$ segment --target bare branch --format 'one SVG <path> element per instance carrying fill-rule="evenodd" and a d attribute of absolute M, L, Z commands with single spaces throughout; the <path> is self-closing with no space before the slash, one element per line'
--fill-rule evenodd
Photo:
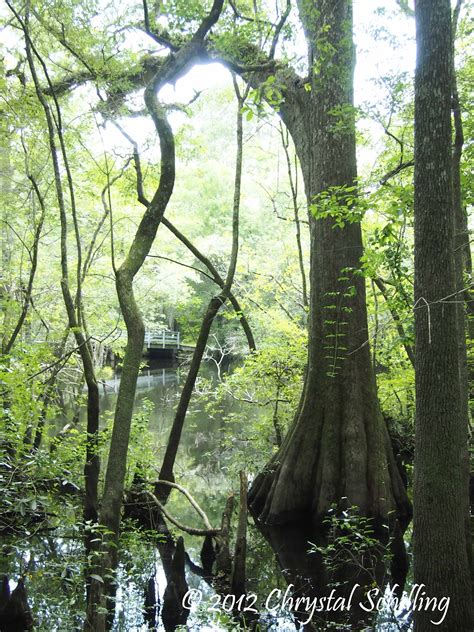
<path fill-rule="evenodd" d="M 385 174 L 379 181 L 380 185 L 385 185 L 390 179 L 397 175 L 402 171 L 410 167 L 414 167 L 414 160 L 404 162 L 400 162 L 396 167 Z"/>
<path fill-rule="evenodd" d="M 186 236 L 180 231 L 164 216 L 161 223 L 180 240 L 183 244 L 197 259 L 203 263 L 208 270 L 214 282 L 222 289 L 224 289 L 225 282 L 209 258 L 202 254 Z M 132 145 L 136 176 L 137 200 L 147 207 L 149 203 L 144 192 L 143 179 L 143 174 L 141 166 L 141 162 L 137 144 L 135 140 L 127 134 L 117 122 L 112 121 L 117 128 Z M 238 316 L 247 339 L 250 351 L 255 351 L 256 346 L 252 331 L 244 314 L 241 307 L 232 291 L 229 291 L 229 300 Z M 208 275 L 202 271 L 199 271 L 203 274 Z"/>
<path fill-rule="evenodd" d="M 119 180 L 123 175 L 132 158 L 128 158 L 118 174 L 111 179 L 109 178 L 109 174 L 107 171 L 107 179 L 108 181 L 101 193 L 101 198 L 104 210 L 103 214 L 100 219 L 95 229 L 88 247 L 84 261 L 82 272 L 82 280 L 83 282 L 96 254 L 97 248 L 94 253 L 95 245 L 99 234 L 105 222 L 111 211 L 110 196 L 110 191 L 113 184 Z M 109 196 L 109 200 L 106 199 L 106 195 Z"/>
<path fill-rule="evenodd" d="M 207 278 L 213 282 L 215 282 L 215 278 L 208 274 L 202 270 L 196 267 L 176 260 L 165 256 L 159 255 L 153 255 L 149 254 L 148 257 L 151 258 L 156 258 L 168 261 L 180 266 L 185 267 L 199 273 Z"/>
<path fill-rule="evenodd" d="M 403 326 L 403 322 L 398 313 L 391 303 L 390 297 L 387 291 L 387 289 L 384 283 L 380 277 L 375 277 L 373 281 L 383 296 L 397 329 L 399 335 L 411 364 L 415 367 L 415 356 L 413 347 L 407 340 L 406 334 Z"/>
<path fill-rule="evenodd" d="M 36 181 L 33 175 L 28 174 L 28 177 L 31 182 L 36 195 L 40 204 L 41 212 L 39 221 L 34 232 L 33 245 L 31 250 L 27 249 L 31 262 L 28 283 L 24 297 L 23 304 L 17 323 L 9 339 L 3 347 L 2 352 L 8 354 L 12 348 L 26 318 L 31 301 L 34 281 L 36 273 L 38 257 L 39 245 L 46 212 L 46 208 L 44 200 L 40 192 Z"/>
<path fill-rule="evenodd" d="M 173 524 L 182 531 L 191 535 L 203 536 L 210 535 L 216 535 L 220 533 L 221 529 L 202 529 L 191 527 L 185 525 L 180 522 L 169 513 L 164 506 L 157 498 L 153 493 L 148 490 L 144 490 L 143 494 L 150 498 L 156 505 L 164 516 Z"/>
<path fill-rule="evenodd" d="M 164 480 L 158 480 L 155 482 L 155 486 L 161 484 L 166 485 L 179 491 L 187 498 L 192 506 L 200 516 L 203 520 L 206 527 L 211 532 L 213 529 L 208 518 L 206 514 L 198 504 L 189 492 L 189 491 L 177 483 Z"/>
<path fill-rule="evenodd" d="M 276 26 L 270 50 L 269 57 L 273 60 L 276 50 L 276 49 L 281 31 L 285 24 L 290 13 L 291 9 L 291 0 L 287 0 L 285 11 L 282 15 L 280 20 Z"/>

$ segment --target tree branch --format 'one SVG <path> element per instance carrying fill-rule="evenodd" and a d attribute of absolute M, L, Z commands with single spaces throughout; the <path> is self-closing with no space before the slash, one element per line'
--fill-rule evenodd
<path fill-rule="evenodd" d="M 171 262 L 177 265 L 190 269 L 199 273 L 207 278 L 213 282 L 215 282 L 215 278 L 208 274 L 202 270 L 196 267 L 176 260 L 165 256 L 159 255 L 155 255 L 149 254 L 148 257 L 151 258 L 155 258 L 160 259 Z"/>
<path fill-rule="evenodd" d="M 31 252 L 28 248 L 28 252 L 31 262 L 30 273 L 21 311 L 15 327 L 10 337 L 2 349 L 2 353 L 7 354 L 10 352 L 21 329 L 28 313 L 29 306 L 31 302 L 33 287 L 37 266 L 39 246 L 46 210 L 44 200 L 40 192 L 35 178 L 29 173 L 28 178 L 31 182 L 34 190 L 39 202 L 41 210 L 40 218 L 34 233 L 33 246 Z"/>
<path fill-rule="evenodd" d="M 156 505 L 164 516 L 175 526 L 182 531 L 191 535 L 203 536 L 210 535 L 216 535 L 220 533 L 221 529 L 202 529 L 191 527 L 185 525 L 180 522 L 169 513 L 164 506 L 153 493 L 148 490 L 144 490 L 143 494 L 150 498 Z"/>
<path fill-rule="evenodd" d="M 400 173 L 403 170 L 414 166 L 414 160 L 410 160 L 405 162 L 400 162 L 396 167 L 385 174 L 378 182 L 382 185 L 386 185 L 389 180 Z"/>
<path fill-rule="evenodd" d="M 163 225 L 174 234 L 177 239 L 207 268 L 213 281 L 223 290 L 226 283 L 208 257 L 201 253 L 192 242 L 165 217 L 162 220 Z M 130 143 L 133 147 L 133 155 L 136 174 L 136 180 L 137 198 L 140 203 L 147 206 L 149 202 L 148 201 L 144 191 L 143 176 L 137 142 L 129 135 L 125 131 L 118 123 L 112 121 L 117 128 Z M 230 290 L 229 295 L 229 300 L 238 316 L 247 339 L 248 344 L 250 351 L 254 351 L 256 346 L 252 331 L 239 303 L 234 294 Z M 203 274 L 208 275 L 202 271 L 198 270 Z"/>
<path fill-rule="evenodd" d="M 213 529 L 208 518 L 206 514 L 198 504 L 189 492 L 189 491 L 177 483 L 164 480 L 157 480 L 154 485 L 159 485 L 161 484 L 166 485 L 179 491 L 187 498 L 192 506 L 201 517 L 206 527 L 210 531 L 214 530 Z"/>
<path fill-rule="evenodd" d="M 287 0 L 285 11 L 282 15 L 280 20 L 276 26 L 269 54 L 269 58 L 273 59 L 276 51 L 276 49 L 281 31 L 285 24 L 290 13 L 291 9 L 291 0 Z"/>

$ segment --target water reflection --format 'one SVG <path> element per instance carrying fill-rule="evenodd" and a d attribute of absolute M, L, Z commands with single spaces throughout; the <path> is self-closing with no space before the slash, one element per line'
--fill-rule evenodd
<path fill-rule="evenodd" d="M 202 382 L 190 405 L 175 470 L 177 480 L 188 489 L 206 513 L 212 526 L 219 527 L 229 491 L 238 489 L 238 473 L 229 469 L 231 462 L 223 442 L 227 414 L 235 414 L 232 429 L 233 447 L 245 446 L 246 435 L 245 428 L 239 420 L 239 407 L 245 405 L 233 400 L 228 402 L 216 413 L 208 409 L 210 397 L 205 386 L 217 382 L 214 367 L 206 364 L 201 373 Z M 309 585 L 313 589 L 321 583 L 323 570 L 319 559 L 307 555 L 309 533 L 288 528 L 268 535 L 272 548 L 249 519 L 247 550 L 247 594 L 256 594 L 255 605 L 260 617 L 260 630 L 293 632 L 301 627 L 294 619 L 294 613 L 283 607 L 269 611 L 268 606 L 279 605 L 278 599 L 266 602 L 271 592 L 279 589 L 284 596 L 288 584 L 294 584 L 296 594 L 305 594 Z M 164 594 L 171 572 L 171 564 L 179 531 L 170 525 L 171 537 L 155 516 L 148 526 L 153 535 L 139 537 L 134 530 L 124 529 L 114 632 L 144 632 L 150 629 L 165 630 L 161 618 Z M 64 516 L 69 511 L 70 516 L 52 537 L 46 535 L 28 544 L 37 569 L 27 581 L 35 616 L 39 622 L 38 630 L 59 631 L 79 630 L 82 617 L 83 579 L 80 566 L 83 553 L 81 533 L 66 526 L 73 523 L 75 508 L 66 504 L 60 510 Z M 153 404 L 148 426 L 153 438 L 151 453 L 146 453 L 157 476 L 186 369 L 168 362 L 144 367 L 138 380 L 135 410 L 140 411 L 147 400 Z M 214 609 L 216 594 L 209 582 L 209 577 L 200 575 L 198 568 L 205 567 L 201 555 L 203 538 L 184 534 L 183 543 L 188 557 L 186 572 L 187 587 L 200 592 L 200 604 L 193 604 L 186 624 L 188 630 L 216 632 L 234 629 L 230 612 Z M 166 508 L 184 524 L 202 528 L 197 514 L 183 496 L 173 491 Z M 109 427 L 121 378 L 118 374 L 104 382 L 100 402 L 104 427 Z M 15 574 L 23 572 L 21 558 Z M 135 464 L 132 458 L 129 465 L 132 477 Z M 166 533 L 166 538 L 157 539 L 157 532 Z M 52 582 L 58 582 L 58 590 L 52 588 Z"/>
<path fill-rule="evenodd" d="M 230 410 L 238 407 L 237 402 L 229 402 L 222 415 L 213 417 L 205 408 L 210 390 L 217 382 L 215 366 L 205 363 L 201 368 L 196 390 L 189 406 L 176 464 L 176 478 L 187 477 L 191 469 L 196 476 L 205 478 L 207 486 L 212 482 L 214 488 L 225 484 L 224 474 L 220 471 L 221 459 L 221 429 L 223 425 L 223 418 Z M 153 460 L 156 467 L 160 466 L 184 379 L 188 368 L 179 365 L 170 360 L 149 360 L 148 366 L 142 369 L 138 378 L 134 409 L 137 412 L 143 409 L 146 402 L 153 404 L 148 429 L 153 433 L 155 440 Z M 109 379 L 104 381 L 100 399 L 101 418 L 105 418 L 114 412 L 120 381 L 120 372 Z"/>
<path fill-rule="evenodd" d="M 215 416 L 205 407 L 208 402 L 206 384 L 215 385 L 217 378 L 213 365 L 204 365 L 201 371 L 201 384 L 193 397 L 187 416 L 175 470 L 177 480 L 188 489 L 206 513 L 212 526 L 219 527 L 229 491 L 238 485 L 238 478 L 229 473 L 227 456 L 223 444 L 224 418 L 230 413 L 238 414 L 240 403 L 231 399 Z M 138 411 L 146 399 L 154 403 L 149 428 L 157 440 L 156 458 L 157 468 L 161 463 L 162 450 L 165 446 L 186 369 L 167 363 L 152 366 L 143 370 L 139 378 L 135 407 Z M 290 616 L 285 610 L 269 614 L 262 607 L 268 594 L 276 587 L 284 589 L 286 585 L 272 550 L 249 520 L 247 572 L 247 593 L 255 593 L 261 620 L 259 629 L 292 632 L 297 629 Z M 184 534 L 184 545 L 187 557 L 186 572 L 186 584 L 200 596 L 200 602 L 192 605 L 187 622 L 187 630 L 207 630 L 215 632 L 233 629 L 232 608 L 216 607 L 216 595 L 202 556 L 203 538 Z M 149 529 L 161 532 L 165 536 L 157 540 L 153 555 L 152 582 L 158 598 L 156 604 L 150 608 L 148 602 L 149 621 L 156 620 L 156 609 L 161 608 L 157 630 L 173 629 L 163 625 L 162 618 L 166 588 L 171 576 L 171 566 L 177 536 L 182 535 L 172 525 L 168 525 L 175 537 L 170 539 L 168 528 L 160 523 L 159 512 L 148 509 L 145 521 Z M 122 584 L 118 594 L 117 615 L 115 630 L 123 632 L 130 630 L 131 621 L 144 621 L 133 630 L 147 630 L 144 614 L 144 588 L 150 585 L 150 575 L 143 575 L 143 584 L 139 586 L 127 584 L 126 573 L 121 569 Z M 202 527 L 198 516 L 186 500 L 174 491 L 167 504 L 167 510 L 184 524 L 196 527 Z M 101 402 L 101 411 L 113 411 L 120 379 L 118 375 L 106 383 Z M 139 522 L 144 523 L 143 514 Z"/>
<path fill-rule="evenodd" d="M 351 621 L 342 616 L 338 623 L 331 623 L 320 618 L 316 627 L 304 623 L 308 617 L 308 608 L 292 608 L 278 599 L 278 595 L 295 597 L 320 597 L 328 594 L 325 567 L 321 558 L 314 554 L 308 554 L 309 542 L 315 542 L 314 529 L 290 527 L 259 531 L 249 519 L 247 567 L 247 594 L 256 594 L 256 605 L 259 615 L 259 630 L 290 632 L 303 628 L 308 631 L 331 629 L 361 629 L 366 626 L 357 620 L 357 614 Z M 232 399 L 215 418 L 206 408 L 207 401 L 204 387 L 199 395 L 195 393 L 189 409 L 176 464 L 177 480 L 189 490 L 207 514 L 212 525 L 219 526 L 229 489 L 237 484 L 237 478 L 228 472 L 228 465 L 222 443 L 224 418 L 231 412 L 238 414 L 240 403 Z M 153 365 L 144 369 L 139 377 L 135 407 L 139 410 L 146 398 L 154 403 L 149 426 L 157 440 L 156 467 L 161 464 L 161 450 L 165 446 L 186 369 L 168 363 Z M 184 534 L 184 545 L 188 558 L 186 573 L 186 585 L 198 594 L 200 603 L 193 605 L 186 623 L 188 630 L 207 630 L 215 632 L 233 629 L 232 613 L 213 608 L 217 597 L 209 579 L 198 570 L 203 566 L 201 551 L 204 538 Z M 154 605 L 162 608 L 167 584 L 171 576 L 171 564 L 175 549 L 176 536 L 182 535 L 170 525 L 175 537 L 171 538 L 166 525 L 157 529 L 166 535 L 157 545 L 154 553 L 152 576 L 159 603 Z M 130 630 L 131 621 L 144 621 L 143 606 L 143 591 L 150 581 L 150 575 L 143 577 L 143 583 L 132 591 L 122 587 L 115 630 L 123 632 Z M 166 508 L 185 525 L 202 526 L 193 509 L 174 492 Z M 120 377 L 116 376 L 107 382 L 101 403 L 103 409 L 113 410 Z M 215 386 L 216 378 L 214 366 L 204 365 L 201 376 Z M 236 442 L 242 434 L 237 425 L 234 429 Z M 165 630 L 160 615 L 156 629 Z M 155 528 L 160 515 L 155 512 L 154 523 L 148 526 Z M 136 630 L 146 630 L 148 626 L 144 623 Z M 338 578 L 348 584 L 351 577 Z M 126 574 L 122 573 L 123 581 L 127 584 Z M 291 594 L 287 592 L 288 584 L 292 586 Z M 273 593 L 274 597 L 270 604 L 268 597 Z"/>
<path fill-rule="evenodd" d="M 166 386 L 179 386 L 181 372 L 180 367 L 170 362 L 165 362 L 157 366 L 155 363 L 154 368 L 147 368 L 142 370 L 137 380 L 137 392 L 159 389 Z M 113 378 L 102 381 L 104 397 L 111 392 L 117 395 L 120 383 L 120 373 L 115 373 Z"/>

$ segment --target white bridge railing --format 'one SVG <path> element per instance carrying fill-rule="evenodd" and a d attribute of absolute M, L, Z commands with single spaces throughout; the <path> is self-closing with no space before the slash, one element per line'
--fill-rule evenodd
<path fill-rule="evenodd" d="M 173 348 L 180 349 L 180 332 L 167 330 L 163 329 L 164 330 L 146 330 L 145 333 L 144 343 L 147 348 Z"/>

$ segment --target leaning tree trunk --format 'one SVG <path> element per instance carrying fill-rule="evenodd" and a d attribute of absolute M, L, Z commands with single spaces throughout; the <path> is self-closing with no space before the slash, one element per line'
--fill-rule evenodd
<path fill-rule="evenodd" d="M 465 525 L 467 514 L 468 480 L 466 468 L 468 441 L 467 409 L 464 402 L 463 374 L 458 349 L 460 319 L 457 313 L 456 290 L 456 267 L 453 207 L 451 104 L 453 79 L 450 0 L 417 0 L 415 7 L 417 34 L 417 63 L 415 81 L 415 273 L 416 397 L 414 512 L 414 576 L 416 584 L 423 584 L 428 596 L 451 599 L 444 622 L 437 626 L 439 630 L 466 632 L 473 629 L 474 621 Z M 433 612 L 417 610 L 415 614 L 415 631 L 420 632 L 433 629 Z"/>
<path fill-rule="evenodd" d="M 312 519 L 317 524 L 332 505 L 345 498 L 365 515 L 385 523 L 391 511 L 395 511 L 402 525 L 406 527 L 411 515 L 411 507 L 395 463 L 387 431 L 379 407 L 369 349 L 364 278 L 360 272 L 363 249 L 360 222 L 344 220 L 343 227 L 336 227 L 333 217 L 316 218 L 310 213 L 311 254 L 308 370 L 300 404 L 293 424 L 276 456 L 254 482 L 249 497 L 252 513 L 266 524 L 282 524 Z M 311 82 L 309 90 L 301 90 L 295 98 L 289 90 L 281 109 L 281 115 L 293 138 L 302 167 L 308 203 L 318 209 L 324 192 L 334 193 L 338 201 L 330 213 L 350 213 L 357 179 L 353 93 L 354 49 L 352 39 L 352 9 L 350 0 L 326 0 L 318 3 L 301 2 L 299 6 L 310 53 Z"/>
<path fill-rule="evenodd" d="M 133 282 L 148 255 L 174 188 L 175 176 L 175 153 L 174 136 L 165 111 L 157 96 L 160 89 L 169 82 L 173 82 L 191 66 L 202 47 L 204 38 L 218 19 L 223 5 L 223 0 L 214 0 L 212 7 L 188 43 L 175 55 L 170 54 L 148 84 L 144 94 L 145 103 L 159 136 L 161 153 L 159 185 L 140 222 L 126 258 L 116 272 L 116 288 L 128 336 L 115 412 L 100 515 L 100 524 L 107 532 L 102 541 L 98 566 L 99 575 L 93 574 L 87 606 L 87 616 L 84 625 L 84 632 L 104 632 L 112 627 L 114 617 L 116 580 L 115 575 L 118 562 L 118 550 L 123 496 L 134 401 L 144 338 L 144 327 L 140 310 L 134 297 Z"/>
<path fill-rule="evenodd" d="M 23 30 L 25 38 L 25 50 L 37 97 L 44 112 L 47 128 L 60 221 L 61 289 L 68 319 L 69 328 L 73 331 L 82 363 L 87 390 L 86 458 L 84 466 L 85 492 L 83 514 L 85 522 L 96 523 L 98 515 L 98 484 L 100 469 L 100 461 L 97 447 L 99 424 L 99 391 L 89 342 L 83 330 L 84 320 L 82 312 L 82 283 L 80 275 L 81 265 L 81 245 L 74 188 L 63 132 L 61 110 L 54 89 L 51 93 L 54 105 L 54 111 L 43 93 L 34 60 L 38 60 L 49 86 L 52 86 L 47 68 L 31 38 L 28 5 L 24 21 L 11 5 L 9 6 Z M 73 297 L 69 279 L 67 206 L 62 181 L 60 157 L 66 173 L 67 187 L 76 241 L 77 265 L 77 277 L 75 299 Z M 94 547 L 92 533 L 86 531 L 84 537 L 87 558 Z M 45 202 L 35 181 L 32 180 L 35 192 L 42 207 L 45 208 Z"/>
<path fill-rule="evenodd" d="M 234 184 L 232 223 L 232 246 L 229 266 L 224 284 L 221 292 L 210 300 L 202 322 L 191 363 L 173 421 L 160 472 L 159 479 L 174 482 L 174 467 L 185 421 L 192 394 L 201 365 L 213 323 L 219 311 L 229 297 L 236 270 L 239 244 L 239 216 L 240 210 L 243 152 L 243 115 L 242 111 L 248 91 L 241 95 L 237 82 L 234 76 L 234 87 L 237 99 L 237 118 L 236 133 L 237 147 Z M 167 499 L 171 489 L 157 484 L 154 489 L 164 503 Z"/>
<path fill-rule="evenodd" d="M 88 601 L 87 618 L 84 627 L 85 631 L 103 632 L 111 627 L 114 613 L 115 573 L 118 562 L 118 543 L 121 520 L 122 501 L 125 479 L 130 434 L 136 386 L 142 354 L 144 335 L 144 327 L 140 310 L 136 302 L 133 290 L 133 282 L 148 254 L 173 190 L 175 177 L 175 157 L 174 138 L 164 110 L 156 96 L 162 77 L 158 75 L 145 91 L 145 101 L 159 134 L 161 151 L 161 169 L 159 186 L 140 223 L 126 259 L 116 271 L 116 287 L 122 313 L 126 324 L 128 337 L 114 419 L 99 523 L 108 531 L 102 546 L 99 568 L 100 579 L 93 575 Z"/>

